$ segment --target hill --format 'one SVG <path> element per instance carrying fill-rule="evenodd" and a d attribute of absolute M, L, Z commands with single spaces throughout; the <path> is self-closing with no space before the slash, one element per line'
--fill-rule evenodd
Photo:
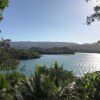
<path fill-rule="evenodd" d="M 27 41 L 26 42 L 24 41 L 20 42 L 13 42 L 11 43 L 11 47 L 19 49 L 28 49 L 32 47 L 36 47 L 39 48 L 37 47 L 42 48 L 47 48 L 62 47 L 66 47 L 70 48 L 70 49 L 75 51 L 78 52 L 89 52 L 100 53 L 100 41 L 99 41 L 92 43 L 88 44 L 90 43 L 82 44 L 80 44 L 68 42 L 33 42 L 29 41 L 31 42 Z"/>
<path fill-rule="evenodd" d="M 47 48 L 60 47 L 68 47 L 78 45 L 80 45 L 76 43 L 62 42 L 33 42 L 29 41 L 31 42 L 27 41 L 26 42 L 24 41 L 20 42 L 11 42 L 11 47 L 19 49 L 28 49 L 32 47 L 38 47 L 43 48 Z"/>
<path fill-rule="evenodd" d="M 88 43 L 86 44 L 77 45 L 73 46 L 70 46 L 70 50 L 71 49 L 77 52 L 89 52 L 96 53 L 100 53 L 100 42 L 97 41 L 97 42 L 89 44 Z"/>

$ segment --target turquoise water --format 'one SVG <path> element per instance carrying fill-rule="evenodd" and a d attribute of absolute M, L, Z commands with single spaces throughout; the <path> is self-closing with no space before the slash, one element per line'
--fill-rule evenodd
<path fill-rule="evenodd" d="M 51 65 L 56 61 L 60 64 L 58 65 L 62 65 L 63 64 L 64 69 L 71 71 L 73 71 L 73 73 L 77 76 L 81 76 L 86 73 L 88 72 L 99 71 L 100 69 L 100 54 L 94 53 L 75 53 L 75 55 L 69 55 L 71 54 L 65 55 L 66 54 L 62 55 L 42 55 L 42 57 L 37 59 L 25 60 L 21 60 L 19 65 L 18 70 L 19 70 L 23 73 L 28 76 L 32 74 L 33 73 L 35 69 L 35 65 L 37 64 L 46 65 L 50 66 Z M 25 66 L 24 69 L 24 71 L 22 67 Z"/>

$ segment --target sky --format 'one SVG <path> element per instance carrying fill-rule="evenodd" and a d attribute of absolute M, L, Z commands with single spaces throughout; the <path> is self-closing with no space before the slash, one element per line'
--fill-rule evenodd
<path fill-rule="evenodd" d="M 10 0 L 9 6 L 3 13 L 4 18 L 2 22 L 0 24 L 0 28 L 2 32 L 2 34 L 0 34 L 0 37 L 12 39 L 10 40 L 15 41 L 42 41 L 61 42 L 73 42 L 82 44 L 83 43 L 91 43 L 100 40 L 100 22 L 95 21 L 97 22 L 92 23 L 92 25 L 88 26 L 84 23 L 86 23 L 86 17 L 91 14 L 93 13 L 93 8 L 96 3 L 95 0 L 88 3 L 85 2 L 85 0 Z"/>

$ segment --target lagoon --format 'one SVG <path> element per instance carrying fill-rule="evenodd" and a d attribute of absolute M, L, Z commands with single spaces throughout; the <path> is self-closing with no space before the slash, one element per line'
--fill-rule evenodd
<path fill-rule="evenodd" d="M 18 69 L 20 71 L 26 75 L 29 76 L 33 73 L 34 73 L 36 64 L 45 65 L 49 66 L 48 67 L 52 66 L 53 63 L 57 61 L 59 65 L 62 65 L 63 64 L 64 69 L 71 71 L 73 71 L 74 75 L 78 76 L 78 77 L 82 76 L 86 73 L 89 73 L 95 71 L 100 71 L 100 54 L 94 53 L 75 53 L 74 55 L 72 54 L 67 54 L 51 55 L 42 55 L 41 58 L 35 59 L 24 60 L 20 60 L 20 63 Z M 22 70 L 22 69 L 24 65 L 24 70 Z"/>

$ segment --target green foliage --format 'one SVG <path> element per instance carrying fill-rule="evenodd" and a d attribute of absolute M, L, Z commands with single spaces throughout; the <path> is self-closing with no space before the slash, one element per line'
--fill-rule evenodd
<path fill-rule="evenodd" d="M 31 90 L 29 94 L 31 94 L 27 96 L 28 100 L 30 98 L 33 98 L 29 100 L 35 99 L 33 100 L 64 100 L 64 99 L 66 100 L 67 95 L 65 95 L 66 93 L 66 87 L 70 85 L 75 79 L 74 75 L 70 72 L 63 69 L 63 66 L 59 66 L 57 63 L 57 61 L 54 65 L 49 68 L 46 66 L 44 66 L 36 65 L 36 70 L 34 74 L 29 80 L 31 84 L 28 86 L 32 87 L 28 90 Z M 32 95 L 31 96 L 31 97 L 28 96 Z M 24 90 L 26 89 L 21 89 Z M 27 100 L 26 98 L 25 100 Z"/>
<path fill-rule="evenodd" d="M 79 88 L 83 95 L 82 99 L 83 98 L 82 100 L 100 100 L 100 71 L 96 71 L 98 72 L 89 73 L 85 74 L 83 78 L 82 76 L 82 78 L 77 80 L 76 82 L 76 86 Z"/>
<path fill-rule="evenodd" d="M 9 87 L 9 84 L 6 79 L 4 75 L 0 75 L 0 89 L 1 91 L 4 87 L 5 88 Z"/>
<path fill-rule="evenodd" d="M 28 50 L 33 51 L 35 51 L 40 53 L 41 54 L 74 54 L 74 51 L 67 47 L 61 47 L 47 48 L 42 48 L 32 47 Z"/>
<path fill-rule="evenodd" d="M 11 47 L 10 52 L 13 58 L 18 59 L 29 59 L 40 58 L 40 54 L 37 52 L 33 52 L 26 49 L 16 49 L 12 48 Z"/>
<path fill-rule="evenodd" d="M 11 52 L 10 51 L 11 47 L 10 49 L 10 40 L 9 39 L 3 40 L 5 39 L 1 39 L 0 42 L 0 70 L 6 71 L 4 72 L 11 70 L 9 71 L 14 70 L 16 69 L 18 64 L 19 64 L 19 62 L 15 60 L 12 56 Z"/>
<path fill-rule="evenodd" d="M 0 22 L 3 18 L 2 13 L 4 9 L 8 6 L 9 0 L 0 0 Z"/>
<path fill-rule="evenodd" d="M 86 99 L 91 100 L 99 100 L 100 98 L 100 72 L 95 72 L 91 74 L 86 74 L 83 78 L 84 83 L 83 81 L 83 87 Z"/>
<path fill-rule="evenodd" d="M 13 72 L 13 73 L 2 75 L 1 73 L 0 78 L 0 100 L 23 100 L 23 96 L 22 98 L 20 90 L 19 88 L 21 84 L 21 83 L 25 78 L 25 76 L 17 72 Z"/>
<path fill-rule="evenodd" d="M 100 72 L 94 72 L 89 74 L 89 73 L 84 75 L 84 77 L 80 78 L 76 78 L 72 73 L 72 72 L 64 70 L 63 67 L 64 66 L 59 66 L 57 62 L 55 64 L 48 68 L 47 66 L 36 65 L 36 69 L 34 74 L 29 78 L 28 78 L 21 74 L 17 72 L 15 72 L 7 74 L 4 75 L 0 74 L 0 100 L 99 100 L 100 98 Z"/>

